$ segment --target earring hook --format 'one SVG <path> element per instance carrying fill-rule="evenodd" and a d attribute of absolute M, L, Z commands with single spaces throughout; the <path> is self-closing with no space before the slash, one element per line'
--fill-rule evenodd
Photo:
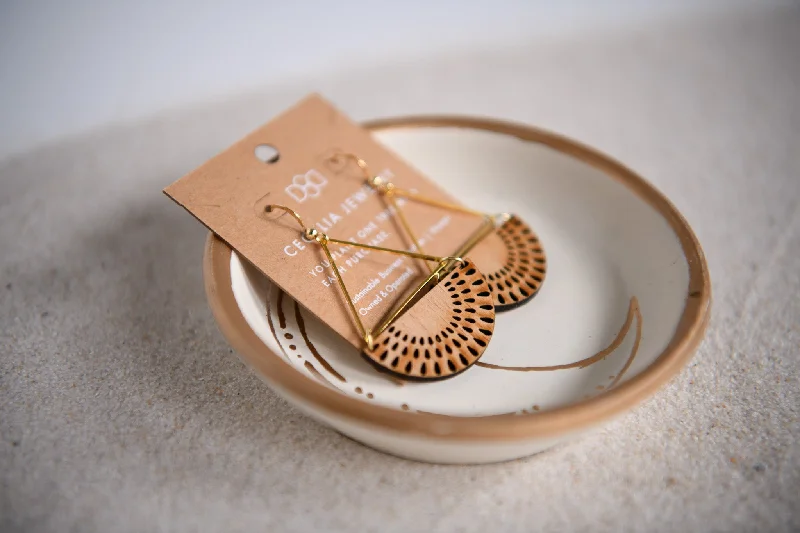
<path fill-rule="evenodd" d="M 268 204 L 264 209 L 266 213 L 270 213 L 276 209 L 282 210 L 288 213 L 296 220 L 303 230 L 304 236 L 310 239 L 314 239 L 323 244 L 319 239 L 324 238 L 326 244 L 327 242 L 327 237 L 325 234 L 321 234 L 314 228 L 308 228 L 304 223 L 300 215 L 292 209 L 286 206 L 279 204 Z"/>
<path fill-rule="evenodd" d="M 297 212 L 290 208 L 286 206 L 279 204 L 269 204 L 265 206 L 264 211 L 267 213 L 271 213 L 276 209 L 284 211 L 291 215 L 305 231 L 307 228 L 303 222 L 301 217 Z"/>
<path fill-rule="evenodd" d="M 334 154 L 333 158 L 341 158 L 353 160 L 362 172 L 369 185 L 381 189 L 385 193 L 389 192 L 394 186 L 389 182 L 384 181 L 380 176 L 371 172 L 369 167 L 365 160 L 352 153 L 346 152 L 338 152 Z"/>

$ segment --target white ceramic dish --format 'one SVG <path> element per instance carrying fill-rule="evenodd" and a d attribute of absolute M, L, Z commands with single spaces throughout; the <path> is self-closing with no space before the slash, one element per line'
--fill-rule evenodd
<path fill-rule="evenodd" d="M 535 453 L 619 415 L 656 391 L 688 361 L 703 335 L 709 314 L 710 284 L 703 254 L 688 224 L 663 196 L 625 167 L 578 143 L 529 127 L 481 119 L 449 118 L 410 118 L 370 124 L 377 138 L 469 205 L 488 211 L 509 211 L 520 215 L 538 234 L 548 254 L 548 277 L 533 302 L 497 316 L 494 336 L 480 363 L 460 376 L 437 383 L 399 383 L 375 371 L 354 349 L 325 327 L 213 236 L 209 237 L 204 259 L 208 299 L 222 330 L 243 358 L 273 389 L 314 418 L 369 446 L 410 459 L 446 463 L 480 463 L 506 460 Z M 588 359 L 588 364 L 561 370 L 551 367 Z"/>

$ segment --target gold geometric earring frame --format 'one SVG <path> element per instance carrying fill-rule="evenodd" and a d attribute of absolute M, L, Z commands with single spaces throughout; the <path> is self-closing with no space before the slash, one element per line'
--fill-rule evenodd
<path fill-rule="evenodd" d="M 333 160 L 340 158 L 353 160 L 361 170 L 370 186 L 383 196 L 394 209 L 400 222 L 419 252 L 422 252 L 419 242 L 401 208 L 395 200 L 401 198 L 441 209 L 474 215 L 483 219 L 483 223 L 469 239 L 454 254 L 460 256 L 465 255 L 486 237 L 490 232 L 495 232 L 504 244 L 506 253 L 504 263 L 493 271 L 484 273 L 493 296 L 493 301 L 497 312 L 511 310 L 528 302 L 537 294 L 545 279 L 547 271 L 546 255 L 537 235 L 528 225 L 517 216 L 508 213 L 488 214 L 459 205 L 440 201 L 398 187 L 393 183 L 371 172 L 366 162 L 354 154 L 338 153 L 332 156 Z"/>
<path fill-rule="evenodd" d="M 456 256 L 439 257 L 420 253 L 369 245 L 332 238 L 314 228 L 307 227 L 298 213 L 283 205 L 272 204 L 265 207 L 267 214 L 280 209 L 291 215 L 301 227 L 303 236 L 319 245 L 325 254 L 336 277 L 341 293 L 346 300 L 354 322 L 364 342 L 361 354 L 378 369 L 411 380 L 430 381 L 450 378 L 472 366 L 483 354 L 493 334 L 495 311 L 492 295 L 487 281 L 471 260 Z M 406 256 L 436 263 L 429 276 L 416 287 L 407 298 L 384 316 L 374 328 L 368 329 L 363 324 L 328 246 L 329 242 Z"/>

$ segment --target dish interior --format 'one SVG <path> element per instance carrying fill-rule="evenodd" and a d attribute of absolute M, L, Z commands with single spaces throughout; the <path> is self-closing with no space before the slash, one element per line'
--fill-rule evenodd
<path fill-rule="evenodd" d="M 461 416 L 540 412 L 578 402 L 602 394 L 647 368 L 666 347 L 672 337 L 686 303 L 689 280 L 688 265 L 678 238 L 665 219 L 627 186 L 594 167 L 551 148 L 508 135 L 466 128 L 422 128 L 378 130 L 375 137 L 466 204 L 483 211 L 515 213 L 528 223 L 539 236 L 548 256 L 547 278 L 534 300 L 516 309 L 497 314 L 493 338 L 478 365 L 452 379 L 430 383 L 402 382 L 377 372 L 359 353 L 235 254 L 231 254 L 231 279 L 235 298 L 247 322 L 275 356 L 285 358 L 298 372 L 359 400 L 398 409 Z M 563 369 L 552 368 L 594 357 L 587 365 Z M 399 186 L 403 176 L 395 176 Z"/>

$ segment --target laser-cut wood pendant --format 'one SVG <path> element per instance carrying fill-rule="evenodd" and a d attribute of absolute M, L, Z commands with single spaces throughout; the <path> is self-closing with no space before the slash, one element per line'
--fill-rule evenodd
<path fill-rule="evenodd" d="M 453 377 L 473 365 L 481 356 L 488 345 L 494 330 L 495 308 L 489 283 L 474 263 L 459 256 L 436 257 L 422 253 L 387 248 L 331 238 L 313 228 L 307 228 L 298 214 L 288 207 L 272 204 L 265 207 L 267 213 L 277 209 L 291 214 L 301 227 L 305 238 L 320 245 L 326 255 L 364 343 L 362 355 L 380 370 L 411 380 L 432 381 Z M 371 330 L 365 328 L 328 246 L 329 242 L 407 256 L 438 263 L 429 276 Z"/>
<path fill-rule="evenodd" d="M 537 294 L 546 276 L 547 267 L 545 254 L 537 236 L 528 225 L 515 215 L 495 229 L 496 234 L 501 238 L 507 249 L 506 261 L 504 265 L 498 269 L 485 273 L 493 296 L 497 311 L 504 311 L 513 309 L 527 302 Z"/>
<path fill-rule="evenodd" d="M 537 294 L 545 279 L 547 267 L 545 253 L 538 237 L 528 225 L 515 215 L 504 213 L 497 215 L 487 214 L 458 205 L 436 200 L 411 191 L 400 189 L 390 182 L 370 172 L 365 161 L 352 154 L 339 153 L 333 156 L 334 160 L 339 157 L 354 160 L 365 175 L 367 183 L 383 196 L 394 209 L 398 219 L 419 252 L 423 252 L 418 240 L 395 198 L 402 198 L 442 209 L 464 213 L 482 217 L 485 223 L 455 252 L 455 256 L 464 256 L 478 246 L 482 245 L 487 236 L 494 232 L 504 245 L 504 263 L 482 264 L 479 253 L 476 261 L 488 280 L 496 311 L 501 312 L 511 310 L 528 302 Z"/>
<path fill-rule="evenodd" d="M 486 280 L 471 261 L 467 260 L 443 278 L 426 294 L 414 304 L 412 309 L 401 316 L 375 339 L 374 347 L 365 349 L 362 354 L 380 369 L 416 380 L 435 380 L 449 378 L 469 368 L 481 357 L 493 334 L 495 318 L 493 299 Z"/>

